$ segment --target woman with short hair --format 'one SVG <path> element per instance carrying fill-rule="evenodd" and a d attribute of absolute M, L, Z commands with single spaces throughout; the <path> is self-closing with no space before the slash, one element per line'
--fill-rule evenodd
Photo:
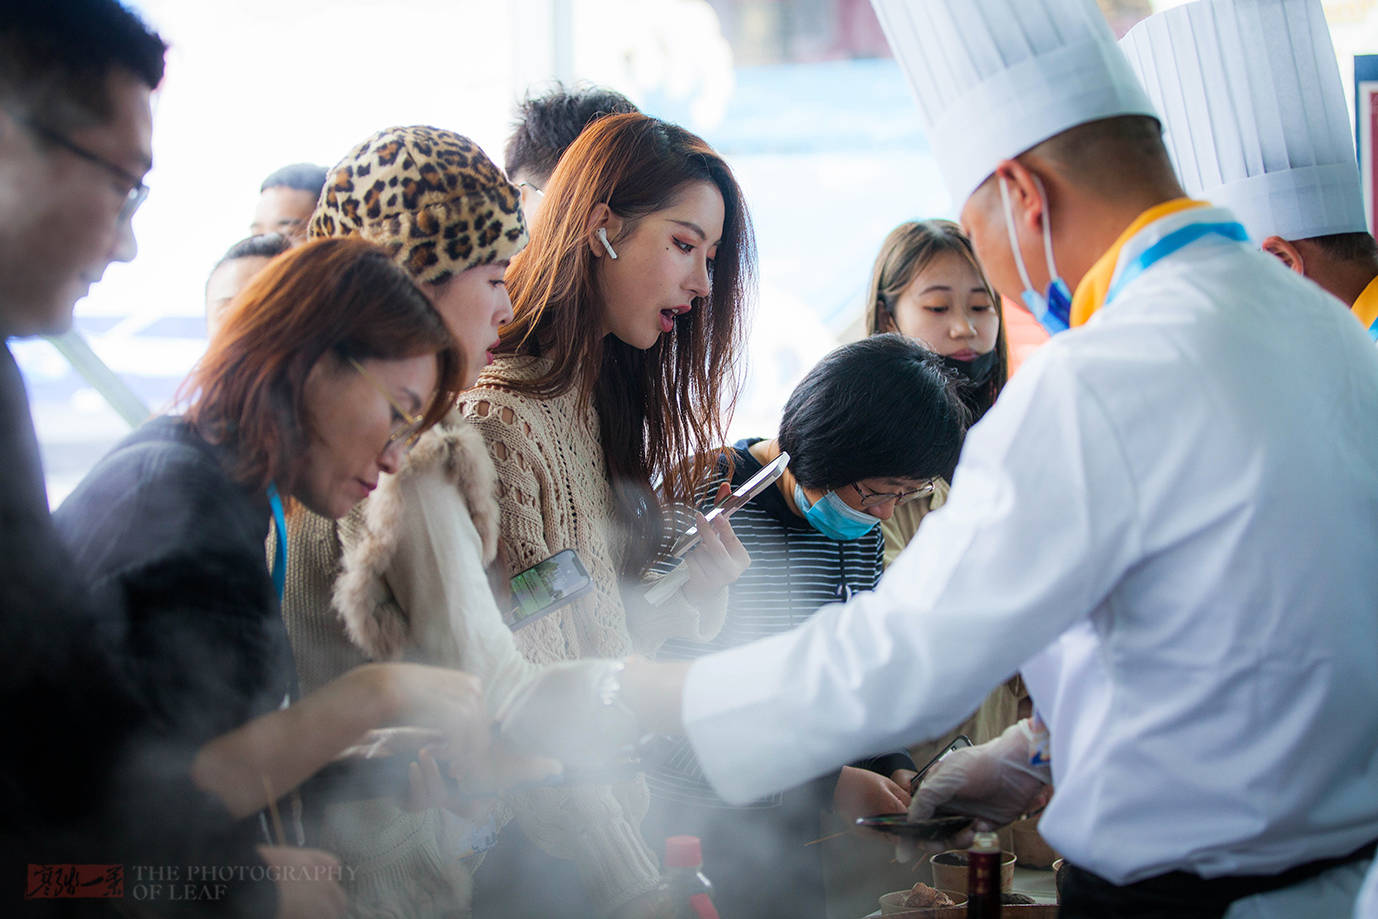
<path fill-rule="evenodd" d="M 954 386 L 935 356 L 901 335 L 883 334 L 845 345 L 830 353 L 804 377 L 785 404 L 777 437 L 738 440 L 703 495 L 708 498 L 722 480 L 737 488 L 784 452 L 790 456 L 785 473 L 733 515 L 733 526 L 753 563 L 729 589 L 728 611 L 722 631 L 708 643 L 671 639 L 661 651 L 660 658 L 686 660 L 792 629 L 825 606 L 874 588 L 884 568 L 880 524 L 905 504 L 927 497 L 937 477 L 950 475 L 959 456 L 967 415 Z M 767 903 L 772 914 L 805 917 L 826 915 L 820 850 L 804 845 L 821 836 L 819 810 L 833 809 L 848 818 L 906 811 L 915 763 L 902 752 L 876 757 L 829 774 L 798 789 L 738 808 L 726 803 L 712 790 L 684 739 L 678 752 L 648 778 L 654 800 L 647 832 L 654 840 L 682 833 L 703 838 L 705 870 L 715 885 L 715 902 L 724 915 L 747 915 Z"/>

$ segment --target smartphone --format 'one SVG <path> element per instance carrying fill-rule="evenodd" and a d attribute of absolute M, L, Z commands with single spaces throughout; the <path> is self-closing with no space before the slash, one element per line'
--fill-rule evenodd
<path fill-rule="evenodd" d="M 950 753 L 958 749 L 965 747 L 973 746 L 973 741 L 965 734 L 957 736 L 922 767 L 911 781 L 909 790 L 912 795 L 917 789 L 928 771 L 942 759 Z"/>
<path fill-rule="evenodd" d="M 708 512 L 705 517 L 710 522 L 721 516 L 728 517 L 774 483 L 783 473 L 788 465 L 790 458 L 788 453 L 783 452 L 735 490 L 721 503 Z M 670 553 L 672 557 L 680 557 L 700 541 L 697 525 L 690 527 L 675 544 Z"/>
<path fill-rule="evenodd" d="M 856 826 L 869 828 L 899 836 L 932 841 L 945 839 L 969 826 L 974 818 L 967 816 L 949 816 L 911 822 L 905 814 L 886 814 L 877 816 L 856 818 Z"/>
<path fill-rule="evenodd" d="M 593 582 L 574 549 L 565 549 L 512 577 L 510 582 L 514 605 L 508 611 L 505 618 L 510 628 L 514 630 L 521 628 L 564 606 L 592 590 Z"/>

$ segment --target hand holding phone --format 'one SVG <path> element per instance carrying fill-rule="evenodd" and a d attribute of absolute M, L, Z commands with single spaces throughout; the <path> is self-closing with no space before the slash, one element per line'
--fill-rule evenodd
<path fill-rule="evenodd" d="M 720 517 L 729 517 L 775 482 L 787 468 L 790 458 L 788 453 L 783 452 L 735 490 L 724 500 L 706 514 L 706 521 L 711 522 Z M 670 553 L 671 557 L 681 557 L 700 541 L 699 527 L 695 525 L 690 527 L 673 546 Z"/>

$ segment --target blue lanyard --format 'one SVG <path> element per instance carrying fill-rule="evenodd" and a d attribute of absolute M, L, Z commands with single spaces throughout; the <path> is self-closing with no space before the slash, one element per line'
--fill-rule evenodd
<path fill-rule="evenodd" d="M 1369 331 L 1371 339 L 1376 343 L 1378 343 L 1378 319 L 1377 317 L 1371 326 L 1370 325 Z"/>
<path fill-rule="evenodd" d="M 283 505 L 275 483 L 270 483 L 267 489 L 267 497 L 272 511 L 276 535 L 274 560 L 271 570 L 271 574 L 280 605 L 284 596 L 287 559 L 287 537 Z"/>
<path fill-rule="evenodd" d="M 1218 235 L 1240 242 L 1248 242 L 1248 236 L 1243 226 L 1237 222 L 1191 223 L 1168 234 L 1144 250 L 1134 261 L 1127 265 L 1106 294 L 1103 305 L 1108 305 L 1117 295 L 1122 287 L 1158 261 L 1176 252 L 1191 243 L 1208 235 Z"/>

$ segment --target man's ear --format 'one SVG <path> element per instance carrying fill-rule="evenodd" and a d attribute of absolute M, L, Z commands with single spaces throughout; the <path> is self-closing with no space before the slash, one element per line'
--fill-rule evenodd
<path fill-rule="evenodd" d="M 1262 250 L 1271 254 L 1296 273 L 1304 275 L 1305 271 L 1304 261 L 1300 252 L 1292 243 L 1278 236 L 1274 235 L 1266 238 L 1261 245 Z"/>
<path fill-rule="evenodd" d="M 1003 177 L 1008 192 L 1012 215 L 1016 224 L 1022 223 L 1034 233 L 1041 234 L 1045 203 L 1042 184 L 1034 172 L 1016 158 L 1000 161 L 994 171 L 997 183 Z"/>
<path fill-rule="evenodd" d="M 617 241 L 624 227 L 624 220 L 613 212 L 607 204 L 599 202 L 592 207 L 586 220 L 585 232 L 586 242 L 595 258 L 602 258 L 608 255 L 608 251 L 597 234 L 600 229 L 605 231 L 609 240 Z"/>

